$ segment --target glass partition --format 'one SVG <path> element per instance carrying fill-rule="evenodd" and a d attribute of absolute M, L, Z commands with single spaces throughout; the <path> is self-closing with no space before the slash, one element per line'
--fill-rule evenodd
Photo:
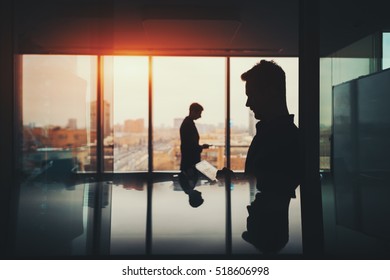
<path fill-rule="evenodd" d="M 93 203 L 90 190 L 94 187 L 86 180 L 80 180 L 76 174 L 96 171 L 96 147 L 95 143 L 96 135 L 96 124 L 93 120 L 93 107 L 96 103 L 97 67 L 96 57 L 91 56 L 55 55 L 23 55 L 22 59 L 21 82 L 21 124 L 23 128 L 21 136 L 21 152 L 22 160 L 17 221 L 16 252 L 20 255 L 69 255 L 86 254 L 90 245 L 87 240 L 88 233 L 91 228 L 90 220 Z"/>
<path fill-rule="evenodd" d="M 385 159 L 388 154 L 388 149 L 385 143 L 388 136 L 384 127 L 388 126 L 388 118 L 384 112 L 384 106 L 388 101 L 387 93 L 389 86 L 388 80 L 389 74 L 388 70 L 381 70 L 389 67 L 387 61 L 388 55 L 387 51 L 388 39 L 386 34 L 374 33 L 339 49 L 320 59 L 321 74 L 320 79 L 320 138 L 322 178 L 325 247 L 325 252 L 333 254 L 341 254 L 373 256 L 378 256 L 387 250 L 387 243 L 389 239 L 389 229 L 386 222 L 380 218 L 390 211 L 383 199 L 389 191 L 387 179 L 389 167 Z"/>

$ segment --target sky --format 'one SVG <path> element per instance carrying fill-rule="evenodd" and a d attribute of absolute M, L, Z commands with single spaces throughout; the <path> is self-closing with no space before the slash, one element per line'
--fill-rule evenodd
<path fill-rule="evenodd" d="M 57 55 L 49 56 L 35 55 L 29 56 L 25 55 L 24 59 L 23 86 L 23 115 L 25 124 L 66 126 L 70 118 L 76 118 L 78 127 L 84 127 L 90 123 L 90 102 L 96 98 L 96 56 L 63 56 Z M 226 57 L 153 57 L 152 67 L 153 109 L 153 120 L 156 127 L 162 126 L 171 127 L 175 118 L 183 118 L 188 115 L 189 105 L 193 102 L 199 102 L 204 108 L 204 113 L 198 123 L 218 125 L 225 123 L 226 101 Z M 148 84 L 149 62 L 147 56 L 105 56 L 104 61 L 104 73 L 105 98 L 111 105 L 113 124 L 123 124 L 125 120 L 143 118 L 147 124 L 148 114 Z M 262 58 L 231 58 L 231 81 L 230 85 L 231 99 L 231 125 L 248 126 L 249 111 L 245 106 L 246 99 L 245 92 L 245 83 L 240 79 L 240 75 L 255 65 Z M 297 115 L 298 111 L 298 58 L 266 58 L 273 59 L 285 70 L 287 79 L 287 96 L 290 112 Z"/>
<path fill-rule="evenodd" d="M 155 126 L 172 126 L 174 118 L 183 118 L 188 115 L 189 105 L 193 102 L 199 102 L 204 108 L 202 118 L 197 122 L 217 125 L 225 122 L 226 102 L 226 59 L 222 57 L 153 57 L 153 86 L 153 118 Z M 147 100 L 148 86 L 147 82 L 148 62 L 147 57 L 115 57 L 114 62 L 114 90 L 115 94 L 114 105 L 114 123 L 123 123 L 125 119 L 147 118 Z M 260 58 L 231 58 L 231 116 L 233 125 L 247 125 L 249 113 L 245 105 L 246 100 L 244 83 L 239 76 L 258 62 Z M 298 72 L 297 59 L 293 58 L 274 59 L 284 68 L 287 73 L 288 98 L 291 111 L 297 114 L 298 92 Z"/>

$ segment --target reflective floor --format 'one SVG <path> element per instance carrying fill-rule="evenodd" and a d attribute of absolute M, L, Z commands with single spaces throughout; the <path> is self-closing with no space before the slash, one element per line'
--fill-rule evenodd
<path fill-rule="evenodd" d="M 182 256 L 226 256 L 227 258 L 242 255 L 258 258 L 269 258 L 253 245 L 242 238 L 242 234 L 248 229 L 248 207 L 256 197 L 255 187 L 244 181 L 235 182 L 231 188 L 231 204 L 227 203 L 225 186 L 202 181 L 195 189 L 201 192 L 204 201 L 202 205 L 196 208 L 190 206 L 188 196 L 175 181 L 169 180 L 153 183 L 148 189 L 146 180 L 116 180 L 93 183 L 87 177 L 81 181 L 47 178 L 27 181 L 22 184 L 19 191 L 18 211 L 16 219 L 15 258 L 26 258 L 57 257 L 64 258 L 89 257 L 99 255 L 105 258 L 140 258 L 147 257 L 160 258 Z M 357 197 L 355 192 L 348 193 L 335 191 L 335 186 L 331 174 L 322 174 L 322 190 L 324 233 L 324 258 L 359 258 L 370 259 L 390 257 L 389 226 L 388 220 L 387 185 L 380 182 L 374 185 L 365 181 L 361 181 L 363 190 L 369 188 L 370 196 L 363 192 Z M 297 198 L 291 200 L 288 210 L 288 242 L 277 254 L 281 256 L 292 256 L 303 257 L 302 244 L 300 194 L 298 189 Z M 361 198 L 355 201 L 355 208 L 360 211 L 351 212 L 343 201 L 350 201 L 352 197 Z M 95 206 L 100 200 L 100 208 Z M 347 214 L 352 218 L 346 220 Z M 336 190 L 341 188 L 338 184 Z"/>
<path fill-rule="evenodd" d="M 324 222 L 324 245 L 325 253 L 331 258 L 386 259 L 390 259 L 390 239 L 389 207 L 388 198 L 390 193 L 389 188 L 388 176 L 385 177 L 387 181 L 384 185 L 381 181 L 375 183 L 362 180 L 352 187 L 353 191 L 345 191 L 346 187 L 335 181 L 331 174 L 330 173 L 322 175 L 323 224 Z M 351 208 L 351 201 L 355 203 Z M 370 190 L 365 192 L 361 190 Z"/>
<path fill-rule="evenodd" d="M 187 196 L 181 188 L 172 182 L 154 183 L 153 190 L 152 215 L 152 254 L 226 254 L 226 198 L 224 186 L 204 184 L 195 188 L 202 193 L 204 202 L 200 207 L 194 208 L 189 205 Z M 111 243 L 111 254 L 140 254 L 145 253 L 146 203 L 146 195 L 145 190 L 127 189 L 120 185 L 113 187 L 112 200 Z M 254 199 L 254 190 L 250 188 L 248 183 L 234 184 L 231 192 L 232 254 L 259 254 L 260 252 L 247 242 L 242 239 L 241 235 L 246 229 L 246 221 L 248 214 L 246 206 Z M 300 254 L 302 250 L 300 215 L 300 201 L 299 196 L 290 203 L 289 242 L 279 254 Z"/>
<path fill-rule="evenodd" d="M 15 252 L 16 256 L 38 257 L 43 256 L 61 256 L 70 257 L 91 255 L 98 245 L 100 254 L 104 256 L 138 256 L 152 255 L 157 257 L 168 255 L 216 255 L 235 254 L 258 255 L 262 253 L 240 236 L 246 231 L 248 212 L 247 207 L 255 198 L 255 188 L 245 181 L 235 182 L 231 187 L 231 219 L 227 218 L 227 202 L 224 184 L 212 184 L 202 180 L 195 190 L 200 191 L 204 201 L 202 205 L 196 208 L 190 206 L 188 196 L 175 181 L 169 181 L 154 183 L 148 197 L 148 190 L 146 182 L 122 182 L 118 183 L 114 182 L 69 184 L 54 182 L 27 182 L 21 186 L 18 216 Z M 296 199 L 291 200 L 289 209 L 288 242 L 278 254 L 300 255 L 302 251 L 302 242 L 299 188 Z M 101 209 L 97 212 L 95 208 L 97 185 L 101 191 Z M 231 237 L 231 252 L 229 252 L 229 241 Z M 226 226 L 231 220 L 231 229 Z"/>

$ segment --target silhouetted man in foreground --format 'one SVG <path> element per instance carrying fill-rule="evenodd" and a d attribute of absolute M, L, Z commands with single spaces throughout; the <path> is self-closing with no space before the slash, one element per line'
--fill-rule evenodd
<path fill-rule="evenodd" d="M 194 122 L 194 120 L 201 118 L 203 107 L 197 103 L 192 103 L 189 108 L 189 114 L 183 121 L 180 128 L 181 152 L 181 161 L 180 168 L 181 172 L 179 176 L 180 183 L 184 191 L 188 194 L 190 205 L 194 207 L 200 206 L 203 202 L 203 200 L 199 191 L 194 190 L 199 176 L 199 174 L 195 167 L 196 163 L 200 162 L 202 149 L 210 148 L 208 144 L 199 145 L 199 134 Z"/>
<path fill-rule="evenodd" d="M 245 168 L 245 175 L 255 179 L 258 192 L 255 199 L 248 208 L 247 229 L 241 237 L 264 253 L 276 253 L 284 247 L 289 240 L 288 227 L 288 211 L 290 200 L 295 197 L 295 190 L 300 183 L 301 175 L 301 156 L 299 138 L 299 131 L 293 121 L 294 116 L 289 114 L 286 103 L 286 92 L 285 73 L 281 67 L 272 61 L 261 60 L 257 65 L 241 75 L 241 79 L 246 82 L 245 87 L 247 98 L 246 106 L 254 112 L 254 117 L 260 121 L 256 125 L 256 133 L 248 150 Z"/>

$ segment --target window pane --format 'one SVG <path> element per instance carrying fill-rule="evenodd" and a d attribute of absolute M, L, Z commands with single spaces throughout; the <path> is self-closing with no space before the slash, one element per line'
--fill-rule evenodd
<path fill-rule="evenodd" d="M 117 57 L 105 57 L 105 98 L 105 102 L 112 104 L 104 109 L 111 111 L 109 116 L 112 120 L 113 126 L 113 136 L 108 132 L 106 132 L 105 144 L 106 150 L 105 156 L 109 159 L 109 148 L 113 137 L 114 151 L 114 160 L 113 171 L 118 172 L 141 171 L 147 171 L 148 167 L 148 136 L 147 132 L 148 116 L 148 57 Z"/>
<path fill-rule="evenodd" d="M 96 57 L 84 56 L 32 55 L 22 55 L 21 100 L 19 110 L 23 127 L 21 137 L 22 173 L 19 197 L 16 237 L 16 253 L 23 256 L 56 255 L 64 256 L 86 254 L 90 226 L 89 222 L 92 206 L 90 194 L 93 187 L 85 181 L 79 182 L 75 174 L 79 172 L 96 171 L 94 140 L 97 123 L 93 121 L 92 110 L 93 104 L 96 100 Z"/>
<path fill-rule="evenodd" d="M 390 33 L 386 32 L 387 33 L 383 33 L 383 47 L 382 45 L 383 52 L 383 56 L 382 69 L 385 69 L 390 68 Z"/>
<path fill-rule="evenodd" d="M 379 33 L 374 33 L 321 58 L 320 89 L 320 126 L 321 145 L 326 142 L 329 146 L 329 135 L 331 130 L 332 149 L 330 154 L 331 160 L 331 172 L 323 172 L 321 183 L 323 200 L 325 252 L 331 254 L 368 254 L 383 253 L 383 245 L 373 246 L 382 242 L 389 236 L 386 219 L 389 212 L 388 204 L 383 198 L 388 197 L 386 180 L 387 176 L 381 177 L 385 174 L 368 169 L 366 164 L 374 163 L 375 169 L 388 160 L 382 161 L 380 157 L 388 155 L 388 150 L 379 147 L 388 147 L 385 130 L 386 114 L 384 109 L 388 103 L 388 71 L 379 71 L 377 62 L 380 55 L 377 44 Z M 386 36 L 383 37 L 383 68 L 387 67 L 385 62 L 386 54 L 385 46 Z M 374 148 L 380 148 L 379 153 Z M 367 155 L 373 158 L 372 162 Z"/>
<path fill-rule="evenodd" d="M 375 59 L 375 40 L 374 36 L 368 36 L 326 57 L 320 58 L 320 170 L 329 171 L 331 167 L 331 144 L 330 140 L 331 136 L 332 118 L 332 91 L 334 86 L 370 73 L 376 68 L 373 66 Z"/>
<path fill-rule="evenodd" d="M 154 155 L 153 162 L 155 170 L 178 170 L 180 166 L 180 142 L 179 129 L 182 121 L 188 115 L 190 103 L 199 102 L 204 108 L 201 118 L 195 121 L 200 137 L 200 144 L 212 144 L 212 148 L 202 151 L 202 158 L 207 160 L 214 165 L 220 168 L 224 166 L 224 148 L 225 138 L 224 133 L 226 80 L 225 75 L 225 58 L 201 57 L 156 57 L 153 61 L 154 126 L 153 135 L 153 143 Z"/>
<path fill-rule="evenodd" d="M 85 56 L 49 56 L 29 55 L 23 57 L 22 103 L 23 141 L 23 170 L 27 175 L 34 173 L 43 168 L 51 159 L 69 159 L 72 166 L 76 167 L 79 172 L 96 170 L 96 163 L 92 160 L 94 152 L 93 144 L 94 140 L 94 131 L 96 131 L 96 123 L 91 115 L 92 108 L 96 98 L 96 58 Z"/>

